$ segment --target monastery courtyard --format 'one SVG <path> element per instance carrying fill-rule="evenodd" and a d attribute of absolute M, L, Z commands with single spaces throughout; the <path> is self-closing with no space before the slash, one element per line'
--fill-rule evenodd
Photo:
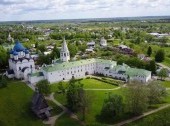
<path fill-rule="evenodd" d="M 41 126 L 47 126 L 43 123 L 47 123 L 37 119 L 31 112 L 29 109 L 30 100 L 33 94 L 33 90 L 30 88 L 24 83 L 20 81 L 16 80 L 10 80 L 9 79 L 7 88 L 1 89 L 0 96 L 0 103 L 2 103 L 0 106 L 0 117 L 3 121 L 0 121 L 0 125 L 4 125 L 23 126 L 21 125 L 28 126 L 32 125 Z M 103 101 L 107 97 L 110 92 L 116 94 L 122 95 L 124 99 L 124 93 L 122 93 L 126 90 L 124 85 L 125 84 L 120 81 L 114 80 L 109 78 L 97 77 L 88 77 L 85 79 L 78 80 L 85 86 L 83 86 L 88 97 L 90 101 L 90 102 L 87 113 L 85 123 L 88 124 L 93 124 L 97 122 L 98 122 L 97 117 L 100 113 L 102 107 Z M 80 113 L 74 113 L 76 114 L 71 116 L 64 110 L 63 112 L 63 106 L 65 109 L 66 101 L 66 95 L 59 92 L 58 86 L 55 83 L 50 85 L 51 89 L 51 93 L 53 93 L 54 98 L 56 102 L 60 104 L 58 105 L 51 101 L 48 101 L 49 105 L 50 105 L 54 108 L 52 114 L 53 116 L 58 118 L 55 123 L 52 124 L 55 126 L 66 126 L 66 124 L 69 124 L 69 126 L 79 126 L 81 125 L 81 121 L 77 120 L 76 119 L 81 116 Z M 109 83 L 103 82 L 105 81 L 112 82 L 116 84 L 114 85 Z M 65 87 L 67 86 L 68 82 L 62 82 Z M 169 87 L 170 85 L 165 84 L 167 82 L 163 83 L 164 86 Z M 168 100 L 170 96 L 168 94 L 167 98 L 167 102 L 170 103 L 170 101 Z M 119 84 L 119 86 L 115 85 Z M 7 96 L 5 97 L 2 96 Z"/>

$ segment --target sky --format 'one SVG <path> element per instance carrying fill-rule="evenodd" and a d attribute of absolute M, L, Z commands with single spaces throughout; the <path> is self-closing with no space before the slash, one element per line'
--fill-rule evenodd
<path fill-rule="evenodd" d="M 169 16 L 170 14 L 170 0 L 0 0 L 0 21 L 13 21 L 34 20 L 40 20 L 61 19 L 71 19 L 92 18 L 102 18 L 123 17 L 145 16 Z"/>

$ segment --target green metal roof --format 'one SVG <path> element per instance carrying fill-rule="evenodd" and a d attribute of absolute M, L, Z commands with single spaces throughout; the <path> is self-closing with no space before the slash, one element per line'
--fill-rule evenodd
<path fill-rule="evenodd" d="M 132 68 L 131 69 L 128 65 L 124 64 L 122 65 L 118 65 L 112 68 L 112 70 L 117 71 L 117 72 L 120 71 L 124 71 L 124 75 L 125 74 L 131 77 L 138 76 L 147 76 L 151 74 L 151 72 L 144 69 Z"/>
<path fill-rule="evenodd" d="M 68 69 L 74 67 L 80 66 L 83 65 L 87 65 L 93 63 L 103 63 L 112 65 L 113 63 L 113 65 L 117 63 L 114 61 L 109 60 L 97 59 L 88 59 L 86 60 L 78 60 L 80 61 L 67 62 L 57 63 L 50 66 L 45 67 L 42 69 L 48 72 L 52 72 L 55 71 Z"/>
<path fill-rule="evenodd" d="M 43 76 L 43 73 L 41 72 L 38 72 L 30 74 L 31 77 L 36 77 L 34 76 L 40 77 L 38 76 Z"/>
<path fill-rule="evenodd" d="M 151 73 L 152 72 L 142 69 L 133 68 L 129 68 L 127 69 L 125 74 L 131 76 L 129 77 L 138 76 L 145 76 L 145 77 L 150 75 Z"/>

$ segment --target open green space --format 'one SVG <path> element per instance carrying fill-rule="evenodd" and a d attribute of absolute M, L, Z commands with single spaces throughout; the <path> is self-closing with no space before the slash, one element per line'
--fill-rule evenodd
<path fill-rule="evenodd" d="M 144 118 L 139 120 L 126 125 L 127 126 L 169 126 L 170 124 L 170 107 L 167 108 L 162 110 L 156 113 L 150 115 Z"/>
<path fill-rule="evenodd" d="M 88 125 L 104 125 L 100 120 L 99 116 L 102 108 L 104 99 L 106 99 L 107 98 L 109 93 L 117 94 L 122 96 L 123 97 L 123 101 L 125 101 L 125 96 L 124 92 L 126 91 L 126 88 L 121 88 L 117 90 L 103 90 L 105 91 L 97 90 L 86 90 L 86 95 L 89 102 L 85 118 L 85 123 Z M 168 93 L 165 99 L 163 99 L 163 104 L 156 104 L 150 107 L 149 107 L 147 111 L 150 111 L 151 109 L 155 109 L 163 105 L 164 104 L 170 103 L 170 90 L 167 90 Z M 94 82 L 94 79 L 85 79 L 80 81 L 83 83 L 89 82 L 88 83 L 90 84 L 84 84 L 89 88 L 96 88 L 100 85 L 96 84 L 94 84 L 92 83 L 97 81 L 95 80 Z M 66 95 L 65 94 L 61 94 L 55 93 L 55 98 L 64 105 L 68 104 L 67 103 L 66 99 Z M 122 119 L 125 120 L 130 118 L 130 115 L 129 115 L 125 113 L 124 114 L 121 118 L 117 120 L 113 120 L 113 122 L 109 122 L 112 124 L 121 121 Z M 167 87 L 168 85 L 168 81 L 165 81 L 161 83 Z M 81 113 L 77 113 L 78 116 L 81 120 Z M 116 86 L 112 85 L 109 85 L 110 88 L 114 88 Z M 104 82 L 100 82 L 101 84 Z M 100 80 L 96 80 L 98 81 Z"/>
<path fill-rule="evenodd" d="M 56 121 L 56 122 L 55 126 L 81 126 L 78 121 L 69 117 L 70 116 L 66 114 L 62 116 Z"/>
<path fill-rule="evenodd" d="M 169 88 L 170 88 L 170 81 L 161 81 L 161 83 L 164 87 Z"/>
<path fill-rule="evenodd" d="M 105 82 L 99 81 L 101 80 L 91 79 L 83 79 L 79 81 L 82 85 L 83 84 L 84 89 L 112 89 L 117 87 L 119 86 L 112 85 Z M 58 91 L 58 87 L 57 82 L 56 84 L 52 84 L 51 87 L 51 91 L 54 92 Z M 66 87 L 68 83 L 69 82 L 63 82 L 63 86 Z"/>
<path fill-rule="evenodd" d="M 63 109 L 58 106 L 53 102 L 48 100 L 49 101 L 47 101 L 49 106 L 53 108 L 51 111 L 51 115 L 54 116 L 61 113 L 63 110 Z"/>
<path fill-rule="evenodd" d="M 84 89 L 112 89 L 117 87 L 119 86 L 115 86 L 101 81 L 93 79 L 84 79 L 79 82 L 81 83 L 84 85 Z"/>
<path fill-rule="evenodd" d="M 37 118 L 31 111 L 30 108 L 30 103 L 32 98 L 33 92 L 29 87 L 25 85 L 25 83 L 18 81 L 8 81 L 8 86 L 5 88 L 0 89 L 0 126 L 43 126 L 42 121 L 38 119 Z"/>

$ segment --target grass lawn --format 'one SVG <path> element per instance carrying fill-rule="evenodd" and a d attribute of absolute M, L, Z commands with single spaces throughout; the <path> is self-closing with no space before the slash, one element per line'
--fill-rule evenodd
<path fill-rule="evenodd" d="M 106 83 L 98 80 L 92 79 L 84 79 L 80 81 L 83 85 L 84 83 L 84 88 L 87 89 L 112 89 L 117 87 L 119 87 L 114 85 L 108 84 Z M 56 95 L 54 95 L 56 99 L 57 100 L 63 104 L 64 105 L 66 105 L 66 95 L 61 94 L 57 93 L 54 94 Z M 58 90 L 58 85 L 56 84 L 52 84 L 51 87 L 52 92 L 57 92 Z M 67 82 L 63 82 L 63 85 L 66 87 L 68 83 Z"/>
<path fill-rule="evenodd" d="M 84 79 L 80 81 L 84 86 L 84 89 L 90 89 L 88 88 L 93 89 L 112 89 L 117 87 L 119 86 L 112 85 L 98 80 L 92 79 Z"/>
<path fill-rule="evenodd" d="M 170 107 L 168 108 L 167 108 L 156 113 L 150 115 L 144 118 L 134 122 L 126 125 L 127 126 L 169 126 L 170 124 Z"/>
<path fill-rule="evenodd" d="M 73 119 L 69 117 L 70 116 L 66 114 L 62 116 L 56 121 L 56 122 L 55 126 L 81 126 L 78 121 Z"/>
<path fill-rule="evenodd" d="M 100 125 L 100 123 L 98 124 L 97 122 L 99 121 L 96 121 L 97 117 L 97 115 L 99 115 L 101 111 L 104 99 L 107 98 L 107 97 L 109 93 L 109 92 L 122 95 L 123 97 L 123 89 L 118 89 L 120 90 L 108 91 L 86 91 L 86 94 L 89 100 L 89 105 L 86 116 L 86 124 L 90 125 L 95 124 Z M 61 94 L 57 94 L 56 92 L 55 96 L 56 100 L 57 100 L 64 105 L 66 105 L 66 95 Z M 79 113 L 77 113 L 80 118 L 81 118 L 81 114 Z"/>
<path fill-rule="evenodd" d="M 101 110 L 102 108 L 104 99 L 106 99 L 107 98 L 109 93 L 111 93 L 118 94 L 123 96 L 123 90 L 125 89 L 118 89 L 120 90 L 108 91 L 86 91 L 86 93 L 88 97 L 90 103 L 89 104 L 88 109 L 86 114 L 86 118 L 85 120 L 86 124 L 90 125 L 94 124 L 92 125 L 97 124 L 95 123 L 99 121 L 97 116 L 100 115 Z"/>
<path fill-rule="evenodd" d="M 30 110 L 30 103 L 33 93 L 33 91 L 23 83 L 19 81 L 9 81 L 8 84 L 9 85 L 5 88 L 0 89 L 0 126 L 44 126 L 41 120 L 38 120 Z"/>
<path fill-rule="evenodd" d="M 125 101 L 125 98 L 124 93 L 126 89 L 122 88 L 121 89 L 109 91 L 102 91 L 86 90 L 86 93 L 89 103 L 85 119 L 85 123 L 88 125 L 105 125 L 100 122 L 100 118 L 98 118 L 100 114 L 102 107 L 104 99 L 107 98 L 107 97 L 109 93 L 113 93 L 121 95 Z M 84 83 L 84 87 L 87 88 L 115 88 L 116 86 L 108 84 L 103 84 L 103 82 L 93 79 L 85 79 L 80 81 L 82 82 L 80 83 Z M 66 95 L 55 93 L 55 98 L 64 105 L 66 105 L 67 101 L 66 100 Z M 112 124 L 116 122 L 118 122 L 123 119 L 124 120 L 128 119 L 131 116 L 127 114 L 124 114 L 121 119 L 115 121 L 114 119 L 113 122 L 109 122 Z M 166 98 L 164 100 L 165 104 L 168 103 L 170 103 L 170 90 L 168 90 L 168 94 Z M 156 103 L 155 108 L 159 107 L 164 104 L 157 104 Z M 81 120 L 81 113 L 77 113 L 78 116 Z M 164 82 L 166 86 L 166 84 L 169 82 Z M 148 110 L 150 110 L 149 107 Z"/>
<path fill-rule="evenodd" d="M 79 82 L 83 84 L 85 89 L 87 88 L 90 89 L 88 88 L 93 89 L 112 89 L 117 87 L 119 86 L 112 85 L 95 79 L 81 79 L 83 80 L 79 80 L 81 81 Z M 58 85 L 56 84 L 52 84 L 51 87 L 51 91 L 54 92 L 58 91 Z M 66 87 L 68 83 L 69 82 L 63 82 L 63 85 Z"/>
<path fill-rule="evenodd" d="M 166 57 L 165 56 L 165 60 L 161 63 L 163 64 L 169 67 L 170 67 L 170 58 Z"/>
<path fill-rule="evenodd" d="M 161 83 L 164 87 L 169 88 L 170 88 L 170 81 L 161 81 Z"/>
<path fill-rule="evenodd" d="M 61 108 L 55 104 L 55 103 L 51 101 L 47 101 L 49 106 L 51 106 L 53 108 L 51 112 L 51 115 L 54 116 L 61 113 L 63 111 L 62 108 Z"/>

